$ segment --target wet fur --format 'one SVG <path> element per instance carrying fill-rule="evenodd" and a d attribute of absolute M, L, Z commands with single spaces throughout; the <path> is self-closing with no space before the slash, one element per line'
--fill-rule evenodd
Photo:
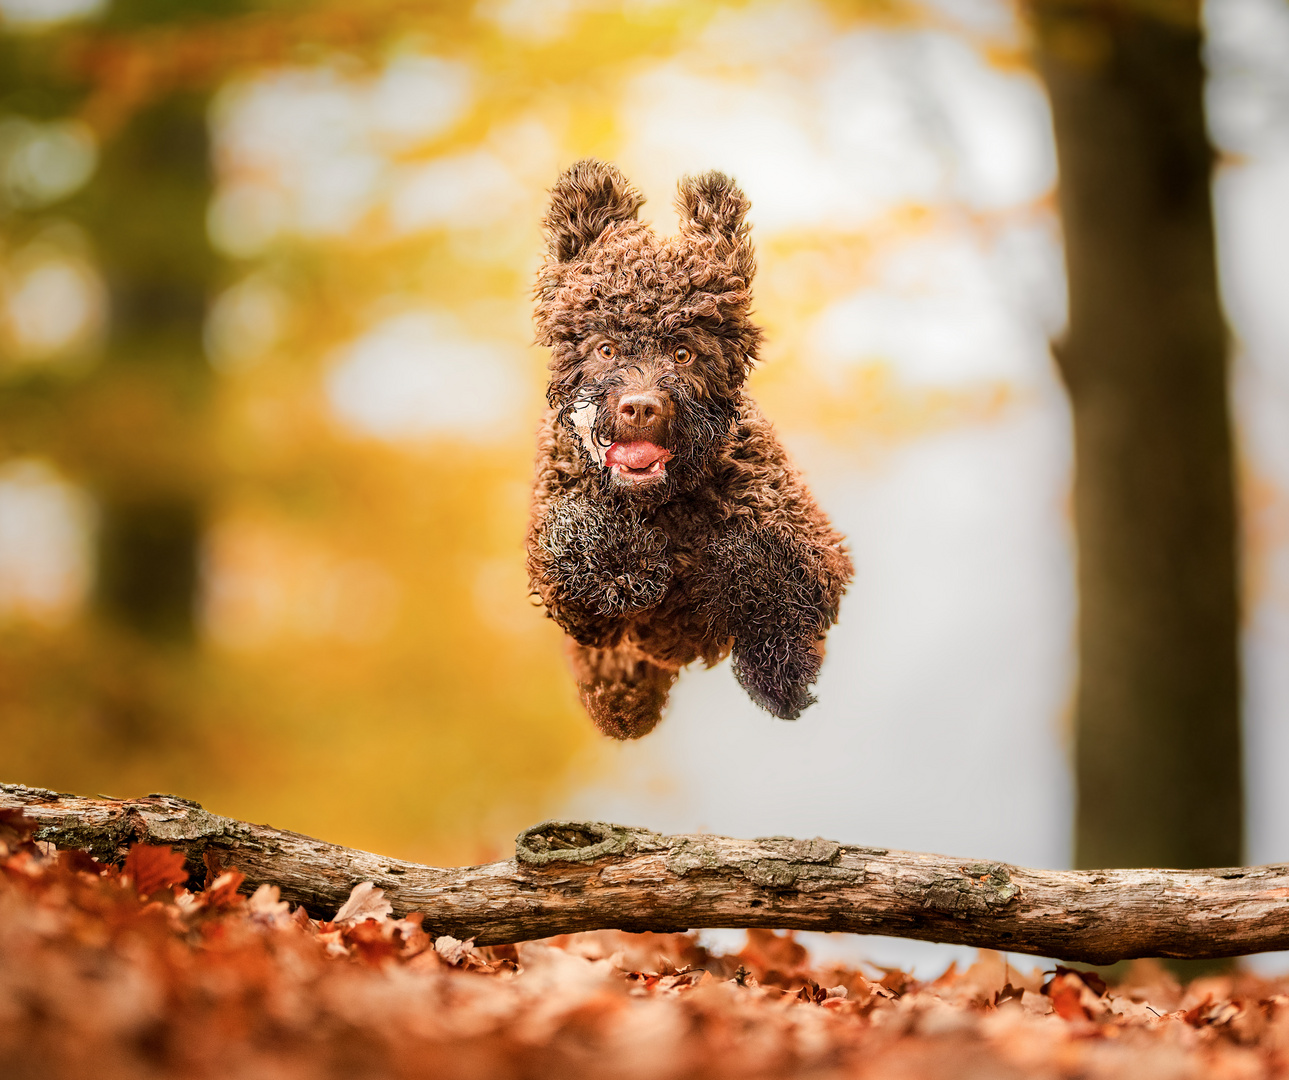
<path fill-rule="evenodd" d="M 815 700 L 810 690 L 818 674 L 824 636 L 853 570 L 842 539 L 821 512 L 743 384 L 758 352 L 762 332 L 750 320 L 750 282 L 756 267 L 745 218 L 749 202 L 729 178 L 715 172 L 681 180 L 677 202 L 682 223 L 680 236 L 661 238 L 635 218 L 643 199 L 615 167 L 587 159 L 559 177 L 544 224 L 548 250 L 536 287 L 538 341 L 551 349 L 549 407 L 539 432 L 537 475 L 528 545 L 531 588 L 568 636 L 571 666 L 587 711 L 600 730 L 619 739 L 640 737 L 656 726 L 679 668 L 700 659 L 710 666 L 732 652 L 734 673 L 753 701 L 778 717 L 794 719 Z M 596 405 L 594 440 L 605 448 L 623 433 L 615 404 L 624 392 L 644 388 L 665 394 L 674 408 L 657 429 L 672 454 L 663 483 L 624 486 L 597 462 L 574 429 L 572 411 L 585 401 Z M 688 366 L 672 362 L 678 344 L 697 356 Z M 596 352 L 606 342 L 618 350 L 611 361 Z"/>

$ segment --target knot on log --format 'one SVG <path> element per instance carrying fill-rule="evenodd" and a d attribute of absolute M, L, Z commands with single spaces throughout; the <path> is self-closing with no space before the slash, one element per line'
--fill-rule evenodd
<path fill-rule="evenodd" d="M 169 844 L 184 850 L 190 873 L 196 874 L 200 870 L 205 849 L 211 841 L 231 840 L 252 845 L 249 828 L 243 823 L 208 812 L 199 803 L 178 796 L 156 793 L 141 798 L 100 805 L 91 813 L 80 815 L 70 808 L 83 801 L 74 796 L 18 785 L 0 784 L 0 794 L 48 811 L 38 816 L 43 826 L 35 832 L 34 838 L 60 847 L 82 849 L 103 862 L 119 863 L 134 842 Z"/>
<path fill-rule="evenodd" d="M 547 865 L 555 863 L 590 863 L 607 856 L 627 853 L 635 847 L 634 842 L 641 831 L 601 822 L 583 821 L 549 820 L 525 830 L 516 837 L 516 857 L 519 862 L 530 865 Z"/>
<path fill-rule="evenodd" d="M 1021 895 L 1021 889 L 1011 881 L 1009 869 L 1001 863 L 975 863 L 959 867 L 960 876 L 935 878 L 923 887 L 923 907 L 959 918 L 988 914 L 995 909 L 1005 906 Z"/>
<path fill-rule="evenodd" d="M 154 793 L 140 800 L 136 814 L 147 819 L 146 826 L 147 834 L 156 840 L 184 843 L 198 842 L 217 837 L 236 835 L 238 822 L 206 811 L 198 802 L 177 796 L 160 793 Z"/>
<path fill-rule="evenodd" d="M 752 884 L 772 890 L 820 891 L 837 885 L 855 885 L 863 882 L 865 875 L 861 869 L 837 866 L 842 846 L 834 841 L 817 838 L 805 840 L 776 836 L 759 838 L 750 845 L 740 845 L 740 853 L 756 855 L 752 858 L 732 856 L 722 838 L 683 837 L 673 843 L 666 857 L 666 868 L 681 878 L 696 870 L 716 871 L 737 870 Z"/>

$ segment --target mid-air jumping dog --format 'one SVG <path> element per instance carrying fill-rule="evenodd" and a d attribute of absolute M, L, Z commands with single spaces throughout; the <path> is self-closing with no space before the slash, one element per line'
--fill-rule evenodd
<path fill-rule="evenodd" d="M 757 354 L 762 332 L 749 318 L 754 257 L 745 217 L 750 203 L 732 180 L 717 171 L 683 179 L 679 186 L 680 234 L 663 239 L 635 218 L 644 198 L 613 165 L 587 159 L 570 167 L 555 184 L 544 224 L 548 250 L 536 284 L 538 342 L 551 350 L 548 410 L 542 424 L 527 558 L 532 591 L 570 638 L 569 654 L 583 703 L 599 730 L 619 739 L 638 738 L 656 726 L 679 669 L 698 659 L 712 665 L 732 652 L 734 673 L 753 701 L 776 716 L 793 720 L 815 700 L 810 691 L 820 669 L 824 633 L 833 622 L 853 569 L 841 536 L 828 522 L 743 385 Z"/>

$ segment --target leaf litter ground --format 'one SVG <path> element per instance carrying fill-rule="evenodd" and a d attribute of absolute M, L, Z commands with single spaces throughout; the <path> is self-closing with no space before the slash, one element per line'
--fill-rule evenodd
<path fill-rule="evenodd" d="M 244 897 L 240 874 L 209 865 L 205 888 L 192 892 L 181 854 L 164 847 L 135 846 L 119 869 L 30 840 L 33 823 L 14 812 L 0 812 L 0 1076 L 13 1080 L 236 1077 L 257 1080 L 329 1078 L 690 1078 L 866 1077 L 896 1080 L 955 1077 L 1170 1078 L 1289 1077 L 1289 982 L 1246 974 L 1198 979 L 1183 988 L 1156 964 L 1141 961 L 1116 986 L 1066 968 L 1024 974 L 992 952 L 926 983 L 900 971 L 817 966 L 792 936 L 752 930 L 738 955 L 714 955 L 687 934 L 588 933 L 489 949 L 428 932 L 419 914 L 396 920 L 380 890 L 362 883 L 330 921 L 314 921 L 267 885 Z"/>

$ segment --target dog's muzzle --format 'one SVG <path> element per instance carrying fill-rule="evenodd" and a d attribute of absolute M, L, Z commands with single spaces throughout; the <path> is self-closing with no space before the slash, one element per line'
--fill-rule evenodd
<path fill-rule="evenodd" d="M 655 430 L 669 403 L 657 391 L 641 391 L 622 395 L 617 404 L 618 424 L 614 426 L 620 437 L 606 445 L 595 435 L 599 409 L 593 401 L 582 401 L 568 413 L 574 430 L 590 456 L 599 465 L 609 470 L 615 482 L 632 487 L 649 485 L 665 480 L 667 463 L 673 456 L 672 451 L 647 438 L 631 437 L 639 432 Z"/>

